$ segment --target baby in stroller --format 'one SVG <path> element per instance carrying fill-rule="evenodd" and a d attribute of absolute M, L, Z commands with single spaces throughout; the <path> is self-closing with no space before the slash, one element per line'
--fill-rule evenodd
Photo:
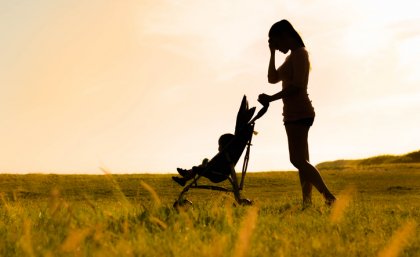
<path fill-rule="evenodd" d="M 255 121 L 261 117 L 268 109 L 268 104 L 263 107 L 254 118 L 255 107 L 249 108 L 246 96 L 243 96 L 241 103 L 236 119 L 235 130 L 233 134 L 224 134 L 219 139 L 219 152 L 210 160 L 205 159 L 201 165 L 193 167 L 189 170 L 178 168 L 178 173 L 182 176 L 175 176 L 171 178 L 180 185 L 184 187 L 178 198 L 173 206 L 181 206 L 187 203 L 192 203 L 183 196 L 192 188 L 197 188 L 215 190 L 227 192 L 233 192 L 237 203 L 242 204 L 251 204 L 250 200 L 241 198 L 240 192 L 243 188 L 244 179 L 248 165 L 251 142 L 254 129 Z M 246 148 L 242 170 L 240 182 L 237 177 L 235 167 Z M 223 187 L 217 186 L 213 183 L 219 183 L 228 179 L 233 189 L 228 189 Z M 207 178 L 214 184 L 207 185 L 198 184 L 197 181 L 203 177 Z"/>
<path fill-rule="evenodd" d="M 178 172 L 181 176 L 182 177 L 174 176 L 171 178 L 180 185 L 185 187 L 186 182 L 202 172 L 207 166 L 209 160 L 206 157 L 199 166 L 194 166 L 190 169 L 189 170 L 180 168 L 176 168 Z M 228 133 L 224 134 L 219 138 L 218 143 L 218 151 L 220 152 L 231 142 L 235 135 Z"/>

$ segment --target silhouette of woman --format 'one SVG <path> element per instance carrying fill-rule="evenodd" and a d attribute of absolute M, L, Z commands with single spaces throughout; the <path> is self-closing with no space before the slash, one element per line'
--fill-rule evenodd
<path fill-rule="evenodd" d="M 274 84 L 282 81 L 282 90 L 274 95 L 260 94 L 258 100 L 264 105 L 277 100 L 282 99 L 283 103 L 283 119 L 288 139 L 290 161 L 298 170 L 302 190 L 304 207 L 311 205 L 312 191 L 313 185 L 324 196 L 326 204 L 331 205 L 336 199 L 327 187 L 318 171 L 309 161 L 308 138 L 309 127 L 313 124 L 315 114 L 314 109 L 307 93 L 307 89 L 310 66 L 308 54 L 302 39 L 290 23 L 286 20 L 281 20 L 273 25 L 269 32 L 269 40 L 270 58 L 268 70 L 268 82 Z M 283 64 L 277 70 L 275 66 L 275 52 L 277 49 L 285 55 L 290 49 L 291 53 L 286 58 Z"/>

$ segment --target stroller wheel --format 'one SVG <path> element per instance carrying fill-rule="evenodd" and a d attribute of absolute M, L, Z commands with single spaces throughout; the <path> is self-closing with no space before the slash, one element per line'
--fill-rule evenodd
<path fill-rule="evenodd" d="M 241 205 L 252 205 L 253 204 L 252 200 L 248 199 L 244 198 L 246 199 L 241 199 L 240 202 Z"/>
<path fill-rule="evenodd" d="M 184 209 L 188 208 L 194 204 L 189 200 L 184 198 L 185 199 L 176 200 L 173 205 L 174 208 L 178 210 L 179 208 L 183 208 Z"/>

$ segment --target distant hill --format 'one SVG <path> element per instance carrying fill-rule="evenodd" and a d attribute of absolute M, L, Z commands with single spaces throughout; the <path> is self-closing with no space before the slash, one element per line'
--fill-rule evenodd
<path fill-rule="evenodd" d="M 348 167 L 361 166 L 377 165 L 392 164 L 403 164 L 416 163 L 420 164 L 420 150 L 412 152 L 402 155 L 382 155 L 368 158 L 364 159 L 352 160 L 341 160 L 331 161 L 319 163 L 319 164 L 315 166 L 319 169 L 343 169 Z"/>

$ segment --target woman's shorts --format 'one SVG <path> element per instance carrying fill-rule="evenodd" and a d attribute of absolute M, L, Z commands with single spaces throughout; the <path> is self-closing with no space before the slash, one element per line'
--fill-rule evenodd
<path fill-rule="evenodd" d="M 291 125 L 289 124 L 299 125 L 308 126 L 308 127 L 312 126 L 314 121 L 314 117 L 310 117 L 312 118 L 307 118 L 291 121 L 286 121 L 285 120 L 284 125 Z"/>

